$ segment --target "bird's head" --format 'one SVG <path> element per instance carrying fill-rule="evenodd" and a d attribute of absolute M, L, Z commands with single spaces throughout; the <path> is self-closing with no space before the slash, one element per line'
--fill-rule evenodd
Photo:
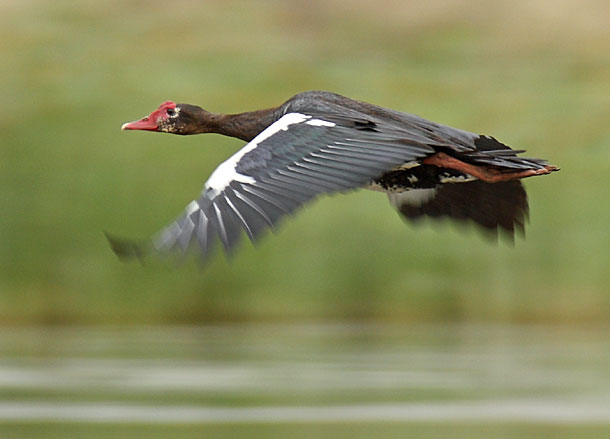
<path fill-rule="evenodd" d="M 196 128 L 201 122 L 202 113 L 208 113 L 199 107 L 188 104 L 177 104 L 171 101 L 166 101 L 155 110 L 147 116 L 139 120 L 123 124 L 121 130 L 139 130 L 163 132 L 186 135 L 194 133 Z"/>

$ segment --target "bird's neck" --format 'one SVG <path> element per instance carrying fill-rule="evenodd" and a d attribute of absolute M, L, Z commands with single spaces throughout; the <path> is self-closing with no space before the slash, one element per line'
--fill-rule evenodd
<path fill-rule="evenodd" d="M 277 107 L 268 109 L 236 114 L 228 114 L 210 113 L 206 112 L 205 117 L 201 118 L 197 127 L 197 133 L 216 133 L 249 141 L 278 119 L 281 115 Z"/>

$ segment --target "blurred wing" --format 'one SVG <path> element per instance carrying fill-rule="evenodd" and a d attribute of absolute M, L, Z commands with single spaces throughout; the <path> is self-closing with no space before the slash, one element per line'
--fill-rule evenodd
<path fill-rule="evenodd" d="M 517 180 L 494 183 L 488 183 L 478 180 L 469 182 L 450 184 L 444 184 L 432 189 L 421 189 L 389 194 L 390 203 L 407 219 L 416 220 L 425 216 L 439 218 L 445 217 L 457 220 L 469 220 L 491 231 L 506 230 L 511 237 L 515 229 L 523 232 L 528 213 L 527 195 L 521 182 Z"/>
<path fill-rule="evenodd" d="M 318 116 L 289 112 L 262 132 L 243 148 L 218 167 L 209 178 L 200 197 L 188 205 L 185 212 L 173 223 L 161 231 L 152 244 L 152 252 L 167 253 L 176 251 L 185 252 L 194 245 L 198 247 L 204 259 L 208 257 L 219 240 L 229 254 L 241 240 L 242 230 L 253 242 L 269 228 L 273 228 L 282 217 L 295 211 L 298 207 L 322 193 L 331 193 L 359 188 L 391 169 L 434 153 L 433 148 L 425 143 L 426 139 L 406 136 L 404 132 L 392 129 L 381 129 L 375 124 L 334 115 Z M 138 256 L 151 250 L 111 239 L 112 246 L 119 256 Z"/>

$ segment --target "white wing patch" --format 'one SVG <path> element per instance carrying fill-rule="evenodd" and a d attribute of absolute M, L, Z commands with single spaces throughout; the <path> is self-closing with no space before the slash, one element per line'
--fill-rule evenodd
<path fill-rule="evenodd" d="M 262 142 L 280 131 L 286 131 L 290 125 L 304 122 L 306 120 L 311 118 L 311 116 L 298 113 L 288 113 L 264 130 L 227 160 L 217 167 L 206 182 L 204 190 L 213 189 L 215 197 L 220 193 L 228 186 L 231 181 L 238 181 L 244 183 L 254 183 L 255 179 L 249 176 L 241 174 L 236 171 L 236 166 L 240 159 L 247 153 L 253 150 Z M 323 121 L 318 121 L 321 122 L 330 123 Z"/>
<path fill-rule="evenodd" d="M 332 127 L 336 126 L 336 124 L 332 122 L 325 121 L 320 119 L 312 119 L 304 123 L 314 126 L 323 126 Z"/>
<path fill-rule="evenodd" d="M 434 198 L 436 195 L 436 189 L 432 188 L 426 189 L 411 189 L 406 191 L 400 192 L 396 192 L 388 193 L 389 200 L 392 205 L 398 208 L 403 205 L 406 204 L 414 206 L 420 206 Z"/>
<path fill-rule="evenodd" d="M 238 181 L 244 183 L 254 183 L 255 181 L 252 177 L 238 173 L 236 170 L 236 164 L 243 154 L 239 153 L 244 150 L 242 149 L 235 155 L 219 165 L 213 172 L 207 181 L 204 190 L 209 188 L 214 190 L 216 195 L 223 191 L 231 181 Z M 238 158 L 236 155 L 240 154 Z"/>

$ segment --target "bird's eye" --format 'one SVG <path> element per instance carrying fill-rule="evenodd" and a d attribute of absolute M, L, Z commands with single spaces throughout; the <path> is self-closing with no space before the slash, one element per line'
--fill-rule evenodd
<path fill-rule="evenodd" d="M 177 113 L 176 113 L 175 109 L 171 108 L 167 109 L 167 112 L 168 116 L 172 117 L 176 116 Z"/>

